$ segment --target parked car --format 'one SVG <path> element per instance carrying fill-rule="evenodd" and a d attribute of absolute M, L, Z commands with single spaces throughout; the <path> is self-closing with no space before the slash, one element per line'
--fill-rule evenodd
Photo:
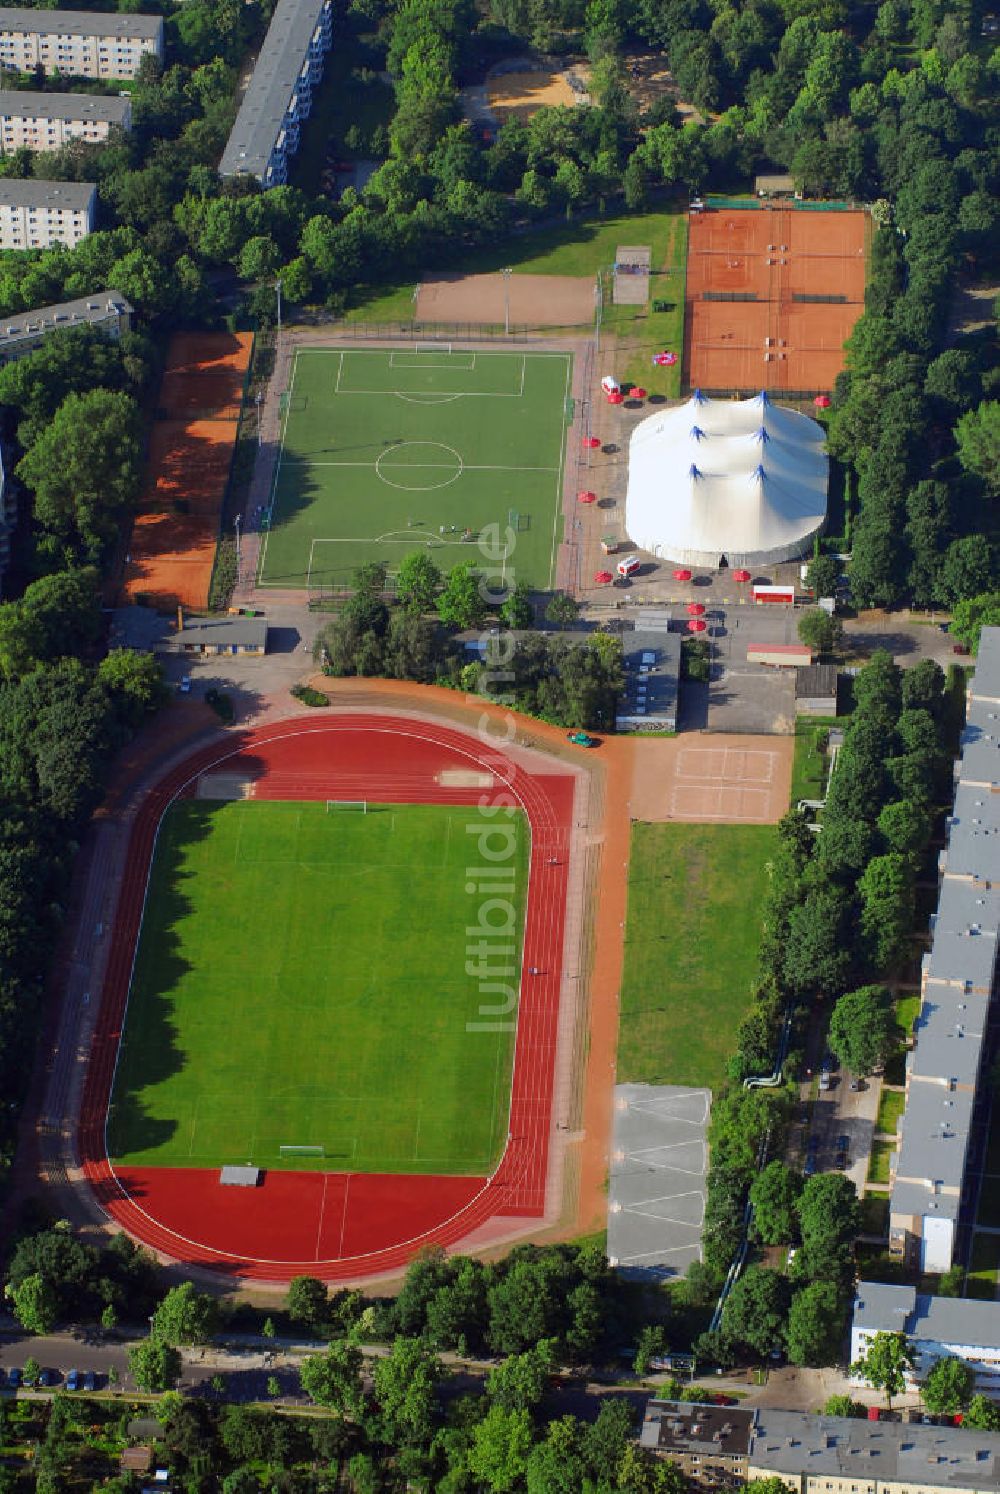
<path fill-rule="evenodd" d="M 73 1368 L 68 1371 L 66 1378 L 66 1389 L 69 1391 L 77 1391 L 80 1387 L 80 1373 L 77 1369 Z"/>
<path fill-rule="evenodd" d="M 83 1380 L 83 1390 L 86 1392 L 94 1392 L 97 1388 L 97 1377 L 94 1371 L 87 1371 Z"/>
<path fill-rule="evenodd" d="M 811 1150 L 807 1156 L 803 1171 L 804 1177 L 811 1177 L 817 1172 L 817 1158 L 815 1153 Z"/>
<path fill-rule="evenodd" d="M 12 1388 L 17 1388 L 21 1383 L 22 1376 L 20 1368 L 12 1366 L 8 1369 L 6 1378 L 8 1386 Z"/>
<path fill-rule="evenodd" d="M 849 1137 L 845 1134 L 838 1137 L 836 1148 L 836 1165 L 839 1169 L 843 1169 L 848 1166 L 849 1158 Z"/>
<path fill-rule="evenodd" d="M 596 748 L 599 744 L 599 739 L 593 737 L 584 731 L 576 731 L 568 734 L 567 739 L 570 743 L 586 748 Z"/>
<path fill-rule="evenodd" d="M 55 1385 L 57 1381 L 56 1372 L 50 1369 L 44 1368 L 39 1373 L 37 1384 L 42 1387 L 51 1387 Z"/>
<path fill-rule="evenodd" d="M 181 677 L 178 688 L 180 693 L 187 694 L 191 692 L 192 684 L 191 677 L 186 674 Z"/>
<path fill-rule="evenodd" d="M 819 1082 L 819 1091 L 824 1092 L 829 1091 L 832 1086 L 832 1077 L 829 1069 L 825 1067 L 820 1071 Z"/>

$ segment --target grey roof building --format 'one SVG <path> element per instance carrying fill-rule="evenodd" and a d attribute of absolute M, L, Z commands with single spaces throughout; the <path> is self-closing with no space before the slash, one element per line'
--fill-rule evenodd
<path fill-rule="evenodd" d="M 0 178 L 0 207 L 27 208 L 84 212 L 91 206 L 96 193 L 96 184 L 87 182 L 82 183 L 31 178 Z"/>
<path fill-rule="evenodd" d="M 130 329 L 132 308 L 126 298 L 116 291 L 104 291 L 76 300 L 39 308 L 0 319 L 0 363 L 6 363 L 33 350 L 52 331 L 86 325 L 100 327 L 106 335 L 116 339 Z"/>
<path fill-rule="evenodd" d="M 1000 1434 L 906 1423 L 813 1416 L 795 1412 L 758 1408 L 748 1458 L 750 1479 L 777 1475 L 785 1479 L 791 1489 L 829 1491 L 833 1494 L 875 1494 L 936 1489 L 975 1493 L 1000 1489 Z"/>
<path fill-rule="evenodd" d="M 213 654 L 242 654 L 262 655 L 266 652 L 267 634 L 267 622 L 264 616 L 231 615 L 190 618 L 184 617 L 182 626 L 163 643 L 163 650 L 171 652 Z"/>
<path fill-rule="evenodd" d="M 130 115 L 130 101 L 127 97 L 73 93 L 53 93 L 0 89 L 0 117 L 48 118 L 66 120 L 89 119 L 125 128 Z"/>
<path fill-rule="evenodd" d="M 681 659 L 681 636 L 669 631 L 669 613 L 661 626 L 650 626 L 650 620 L 643 614 L 635 631 L 622 633 L 622 643 L 625 689 L 616 709 L 616 729 L 620 732 L 649 731 L 671 732 L 676 731 Z"/>
<path fill-rule="evenodd" d="M 161 16 L 126 13 L 48 9 L 42 10 L 29 7 L 0 7 L 0 31 L 34 32 L 41 35 L 92 36 L 104 35 L 134 39 L 157 39 L 163 34 L 163 20 Z"/>
<path fill-rule="evenodd" d="M 939 859 L 940 885 L 938 907 L 932 921 L 932 945 L 922 962 L 921 1001 L 914 1051 L 908 1058 L 905 1108 L 899 1124 L 900 1144 L 894 1160 L 890 1201 L 890 1251 L 925 1272 L 945 1272 L 954 1262 L 958 1228 L 971 1191 L 967 1173 L 969 1143 L 986 1045 L 986 1029 L 997 980 L 1000 933 L 1000 796 L 992 791 L 1000 782 L 1000 628 L 985 628 L 982 635 L 976 669 L 969 688 L 967 718 L 956 776 L 955 807 L 948 826 L 946 847 Z"/>
<path fill-rule="evenodd" d="M 745 1481 L 754 1416 L 754 1412 L 706 1403 L 694 1403 L 652 1399 L 646 1405 L 639 1441 L 641 1446 L 678 1465 L 691 1481 L 710 1483 L 712 1488 L 719 1487 L 717 1480 L 726 1485 Z"/>
<path fill-rule="evenodd" d="M 300 127 L 311 111 L 312 90 L 322 75 L 323 59 L 330 45 L 332 32 L 332 0 L 279 0 L 219 166 L 221 176 L 250 175 L 266 187 L 283 184 L 287 179 L 287 164 L 298 148 Z"/>
<path fill-rule="evenodd" d="M 869 1338 L 877 1332 L 903 1332 L 911 1341 L 915 1352 L 914 1381 L 922 1381 L 938 1358 L 948 1355 L 966 1363 L 976 1376 L 976 1389 L 994 1397 L 1000 1392 L 1000 1302 L 950 1298 L 918 1293 L 914 1287 L 862 1282 L 858 1285 L 852 1318 L 851 1361 L 860 1356 Z"/>

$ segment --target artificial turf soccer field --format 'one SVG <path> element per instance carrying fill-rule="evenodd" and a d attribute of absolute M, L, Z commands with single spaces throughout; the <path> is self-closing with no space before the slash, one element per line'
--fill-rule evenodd
<path fill-rule="evenodd" d="M 496 1165 L 507 1136 L 514 1033 L 466 1030 L 478 1018 L 478 980 L 465 974 L 467 925 L 475 919 L 466 885 L 469 838 L 465 826 L 482 818 L 475 806 L 370 805 L 368 813 L 313 802 L 183 801 L 170 808 L 160 828 L 109 1114 L 108 1152 L 115 1163 L 213 1168 L 228 1164 L 340 1171 L 485 1175 Z M 526 821 L 518 813 L 513 902 L 520 936 L 524 918 L 529 836 Z M 282 1146 L 322 1148 L 322 1153 L 280 1151 Z"/>
<path fill-rule="evenodd" d="M 509 561 L 517 580 L 545 590 L 554 583 L 556 551 L 562 536 L 562 492 L 573 356 L 559 353 L 330 349 L 297 349 L 284 402 L 281 443 L 270 503 L 270 521 L 259 550 L 258 585 L 319 591 L 342 590 L 362 563 L 381 560 L 392 572 L 406 554 L 426 546 L 443 571 L 464 559 L 484 563 L 476 541 L 489 524 L 516 531 Z"/>

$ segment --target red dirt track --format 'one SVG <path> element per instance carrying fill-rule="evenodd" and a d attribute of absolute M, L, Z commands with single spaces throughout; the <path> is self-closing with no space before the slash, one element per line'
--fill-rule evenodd
<path fill-rule="evenodd" d="M 170 772 L 144 800 L 132 829 L 127 868 L 115 920 L 113 946 L 87 1073 L 79 1135 L 83 1170 L 101 1207 L 128 1233 L 168 1257 L 246 1277 L 278 1282 L 303 1273 L 340 1281 L 399 1270 L 424 1244 L 452 1245 L 496 1216 L 540 1217 L 544 1214 L 563 947 L 568 854 L 575 780 L 568 774 L 529 772 L 472 735 L 439 725 L 372 713 L 298 719 L 249 731 L 229 744 L 204 749 Z M 518 1015 L 508 1146 L 492 1178 L 269 1171 L 258 1189 L 222 1188 L 216 1170 L 112 1167 L 105 1150 L 104 1128 L 156 832 L 162 815 L 174 798 L 191 790 L 198 774 L 224 764 L 226 773 L 242 773 L 252 780 L 254 797 L 285 800 L 359 798 L 385 802 L 521 804 L 531 826 L 531 860 L 524 939 L 524 974 Z M 442 787 L 440 774 L 457 770 L 491 771 L 494 788 Z M 473 841 L 469 865 L 478 865 Z"/>
<path fill-rule="evenodd" d="M 685 383 L 707 390 L 760 390 L 828 392 L 844 365 L 843 346 L 863 308 L 866 267 L 865 250 L 866 218 L 863 212 L 819 212 L 787 208 L 737 210 L 724 207 L 691 216 L 686 287 Z M 755 296 L 752 300 L 730 301 L 707 298 L 727 294 Z M 802 295 L 844 297 L 830 302 L 795 300 Z"/>

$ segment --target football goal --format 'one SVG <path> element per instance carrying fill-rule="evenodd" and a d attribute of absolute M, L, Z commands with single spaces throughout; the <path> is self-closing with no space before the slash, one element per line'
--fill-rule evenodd
<path fill-rule="evenodd" d="M 333 800 L 327 799 L 326 808 L 327 813 L 334 811 L 348 811 L 368 814 L 368 800 Z"/>
<path fill-rule="evenodd" d="M 321 1145 L 297 1144 L 279 1144 L 279 1154 L 283 1156 L 308 1156 L 325 1157 L 325 1147 Z"/>

